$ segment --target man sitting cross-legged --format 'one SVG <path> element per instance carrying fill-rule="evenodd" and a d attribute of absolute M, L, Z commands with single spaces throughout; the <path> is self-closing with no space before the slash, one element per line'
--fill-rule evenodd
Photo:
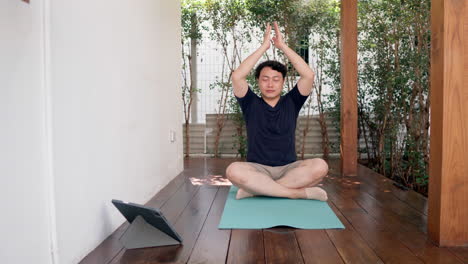
<path fill-rule="evenodd" d="M 234 162 L 227 167 L 226 174 L 229 180 L 239 188 L 236 198 L 240 199 L 256 195 L 283 197 L 295 199 L 313 199 L 327 201 L 327 194 L 322 188 L 315 186 L 328 174 L 328 164 L 322 159 L 311 159 L 296 161 L 295 142 L 295 135 L 296 123 L 299 112 L 312 90 L 314 78 L 314 73 L 304 60 L 284 43 L 282 36 L 275 21 L 274 26 L 275 36 L 270 39 L 271 26 L 267 25 L 263 43 L 260 48 L 243 61 L 237 69 L 232 73 L 233 91 L 241 107 L 247 128 L 248 144 L 247 162 Z M 267 61 L 260 64 L 256 69 L 255 75 L 261 92 L 261 98 L 254 94 L 248 85 L 246 77 L 263 54 L 270 48 L 270 42 L 284 53 L 300 75 L 300 78 L 294 88 L 285 95 L 281 96 L 287 70 L 283 64 L 275 61 Z"/>

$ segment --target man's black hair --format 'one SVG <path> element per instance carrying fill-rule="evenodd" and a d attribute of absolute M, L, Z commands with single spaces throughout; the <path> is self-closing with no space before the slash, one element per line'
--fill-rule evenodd
<path fill-rule="evenodd" d="M 287 69 L 285 65 L 277 61 L 271 60 L 267 60 L 258 65 L 255 70 L 255 78 L 258 79 L 260 75 L 261 70 L 266 67 L 270 67 L 272 69 L 281 73 L 283 77 L 284 78 L 285 78 L 287 73 Z"/>

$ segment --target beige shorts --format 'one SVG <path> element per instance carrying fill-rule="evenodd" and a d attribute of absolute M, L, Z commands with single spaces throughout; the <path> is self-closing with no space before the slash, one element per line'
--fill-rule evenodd
<path fill-rule="evenodd" d="M 252 162 L 244 162 L 247 164 L 251 166 L 257 170 L 257 171 L 265 174 L 269 176 L 274 180 L 277 180 L 283 177 L 286 173 L 295 168 L 299 167 L 302 161 L 299 160 L 283 166 L 274 166 L 274 167 Z"/>

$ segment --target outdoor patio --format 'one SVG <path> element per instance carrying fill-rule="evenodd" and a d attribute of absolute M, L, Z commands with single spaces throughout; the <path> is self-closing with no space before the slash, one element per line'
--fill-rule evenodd
<path fill-rule="evenodd" d="M 238 263 L 417 263 L 468 263 L 468 248 L 439 248 L 429 240 L 426 233 L 427 217 L 427 198 L 413 191 L 404 191 L 394 186 L 392 181 L 359 164 L 357 177 L 341 177 L 339 160 L 330 161 L 330 173 L 322 185 L 329 195 L 329 204 L 346 227 L 346 230 L 304 230 L 288 228 L 276 228 L 260 230 L 221 230 L 217 229 L 230 184 L 224 177 L 225 168 L 235 159 L 191 158 L 185 160 L 185 170 L 172 181 L 148 202 L 147 206 L 159 208 L 183 238 L 183 245 L 131 250 L 125 250 L 118 239 L 127 227 L 127 223 L 120 227 L 84 259 L 80 263 Z"/>

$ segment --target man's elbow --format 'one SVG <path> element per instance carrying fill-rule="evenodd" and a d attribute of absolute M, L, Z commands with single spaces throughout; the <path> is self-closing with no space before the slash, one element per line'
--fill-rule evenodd
<path fill-rule="evenodd" d="M 241 76 L 243 75 L 241 74 L 236 70 L 234 71 L 233 71 L 231 75 L 231 79 L 234 81 L 237 81 L 245 79 L 245 76 Z"/>
<path fill-rule="evenodd" d="M 310 72 L 307 72 L 302 75 L 301 74 L 301 78 L 305 79 L 306 80 L 312 81 L 313 82 L 315 78 L 315 73 L 312 71 L 308 71 Z"/>

